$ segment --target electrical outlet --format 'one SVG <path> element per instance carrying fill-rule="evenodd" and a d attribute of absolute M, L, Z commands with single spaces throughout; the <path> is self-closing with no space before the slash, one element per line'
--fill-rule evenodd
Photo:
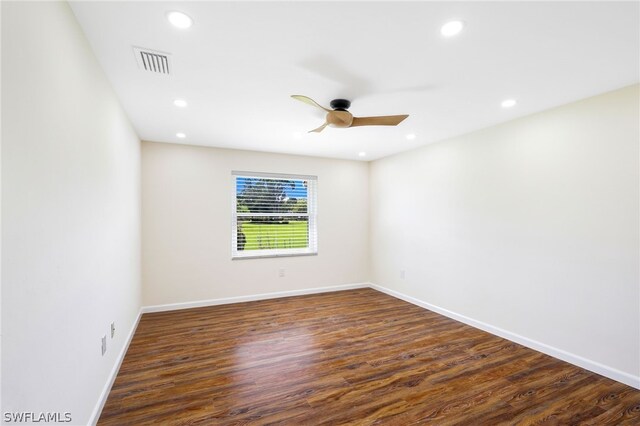
<path fill-rule="evenodd" d="M 400 271 L 400 278 L 404 280 L 405 278 L 405 270 L 403 269 L 401 270 Z"/>
<path fill-rule="evenodd" d="M 113 338 L 115 334 L 115 324 L 113 321 L 110 326 L 111 334 L 111 338 Z"/>
<path fill-rule="evenodd" d="M 104 335 L 101 340 L 101 352 L 103 356 L 106 352 L 107 346 L 107 342 L 106 335 Z"/>
<path fill-rule="evenodd" d="M 280 277 L 285 277 L 285 269 L 283 268 L 279 268 L 278 275 Z"/>

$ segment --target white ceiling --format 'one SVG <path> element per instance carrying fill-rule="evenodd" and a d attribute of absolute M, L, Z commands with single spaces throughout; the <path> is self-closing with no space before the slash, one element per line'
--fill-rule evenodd
<path fill-rule="evenodd" d="M 469 2 L 151 2 L 72 2 L 72 8 L 141 139 L 145 140 L 352 159 L 362 150 L 367 161 L 461 134 L 638 82 L 640 78 L 639 3 L 575 2 Z M 306 94 L 327 107 L 331 99 L 343 97 L 352 100 L 351 112 L 356 116 L 396 114 L 411 114 L 399 127 L 328 128 L 321 134 L 305 133 L 325 121 L 322 112 L 288 97 L 292 94 Z M 155 75 L 139 70 L 131 46 L 138 46 L 171 53 L 173 76 Z M 164 17 L 171 10 L 183 11 L 192 17 L 195 25 L 185 30 L 175 29 Z M 442 38 L 439 31 L 442 23 L 458 18 L 466 22 L 465 31 L 453 38 Z M 515 108 L 501 109 L 500 102 L 510 97 L 519 101 Z M 189 106 L 181 110 L 172 104 L 175 98 L 187 99 Z M 182 131 L 188 136 L 181 141 L 174 134 Z M 406 140 L 406 134 L 415 133 L 415 140 Z"/>

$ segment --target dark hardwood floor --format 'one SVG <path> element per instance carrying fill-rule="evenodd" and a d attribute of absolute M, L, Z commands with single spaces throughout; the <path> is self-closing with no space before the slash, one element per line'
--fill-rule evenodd
<path fill-rule="evenodd" d="M 555 425 L 640 425 L 640 392 L 630 387 L 370 289 L 347 291 L 143 315 L 100 418 L 100 425 L 171 425 L 175 424 L 232 425 L 288 424 L 292 425 L 385 424 L 481 425 L 516 424 Z"/>

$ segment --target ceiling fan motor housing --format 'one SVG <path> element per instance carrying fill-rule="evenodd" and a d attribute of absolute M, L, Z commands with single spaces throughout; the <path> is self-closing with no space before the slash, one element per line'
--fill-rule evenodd
<path fill-rule="evenodd" d="M 330 102 L 330 107 L 334 110 L 341 111 L 345 111 L 350 107 L 351 103 L 349 100 L 343 99 L 335 99 Z"/>

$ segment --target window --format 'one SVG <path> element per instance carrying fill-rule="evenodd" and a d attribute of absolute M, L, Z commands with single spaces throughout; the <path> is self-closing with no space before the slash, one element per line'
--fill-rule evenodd
<path fill-rule="evenodd" d="M 233 180 L 232 258 L 239 258 L 304 255 L 317 254 L 316 207 L 316 195 L 317 177 L 312 176 L 287 175 L 245 172 L 232 172 Z"/>

